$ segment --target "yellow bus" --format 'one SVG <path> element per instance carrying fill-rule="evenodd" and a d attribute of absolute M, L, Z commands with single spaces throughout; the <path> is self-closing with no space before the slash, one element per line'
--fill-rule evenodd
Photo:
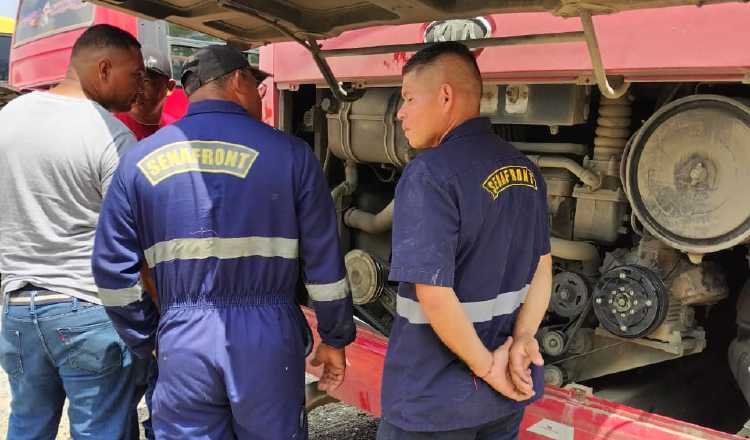
<path fill-rule="evenodd" d="M 0 108 L 14 95 L 7 89 L 8 76 L 9 74 L 9 56 L 13 31 L 14 33 L 15 24 L 15 20 L 5 17 L 0 17 Z"/>

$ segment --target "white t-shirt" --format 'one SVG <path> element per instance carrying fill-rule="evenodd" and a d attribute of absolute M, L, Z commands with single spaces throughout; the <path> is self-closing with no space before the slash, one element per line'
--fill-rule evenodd
<path fill-rule="evenodd" d="M 16 98 L 0 110 L 0 289 L 3 294 L 21 288 L 27 284 L 76 297 L 91 302 L 100 303 L 91 270 L 91 261 L 96 227 L 104 195 L 122 155 L 136 143 L 132 133 L 103 107 L 92 101 L 65 97 L 45 92 L 34 92 Z"/>

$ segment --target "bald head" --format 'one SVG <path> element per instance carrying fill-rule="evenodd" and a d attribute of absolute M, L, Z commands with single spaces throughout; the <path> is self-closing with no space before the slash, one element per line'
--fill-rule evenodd
<path fill-rule="evenodd" d="M 466 46 L 455 42 L 445 42 L 432 45 L 416 53 L 404 66 L 402 92 L 404 102 L 398 114 L 407 137 L 414 148 L 427 148 L 436 146 L 449 131 L 464 122 L 479 115 L 480 102 L 482 90 L 481 76 L 475 58 Z"/>

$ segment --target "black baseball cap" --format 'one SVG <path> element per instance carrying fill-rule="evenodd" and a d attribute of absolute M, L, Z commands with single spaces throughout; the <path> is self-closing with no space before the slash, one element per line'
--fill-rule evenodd
<path fill-rule="evenodd" d="M 261 82 L 271 75 L 250 65 L 247 58 L 247 55 L 235 48 L 227 45 L 210 45 L 201 48 L 188 58 L 183 67 L 183 71 L 181 81 L 187 95 L 189 95 L 193 93 L 202 86 L 227 74 L 239 69 L 247 69 L 251 72 L 258 83 Z M 188 83 L 188 78 L 194 75 L 197 81 Z"/>
<path fill-rule="evenodd" d="M 152 72 L 171 78 L 172 76 L 172 70 L 170 61 L 166 54 L 156 49 L 147 47 L 142 47 L 141 50 L 143 58 L 145 69 Z"/>

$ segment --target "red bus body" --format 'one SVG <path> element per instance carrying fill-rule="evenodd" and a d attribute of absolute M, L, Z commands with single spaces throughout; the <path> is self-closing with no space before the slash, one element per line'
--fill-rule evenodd
<path fill-rule="evenodd" d="M 22 44 L 12 46 L 9 81 L 12 88 L 21 91 L 39 89 L 46 89 L 59 82 L 63 79 L 67 70 L 73 45 L 86 28 L 87 24 L 77 28 L 32 40 Z M 138 37 L 138 21 L 136 17 L 106 8 L 100 7 L 94 7 L 94 19 L 87 25 L 104 24 L 110 24 L 121 28 Z M 187 99 L 181 88 L 177 88 L 166 100 L 164 112 L 175 119 L 179 119 L 185 114 L 187 107 Z"/>
<path fill-rule="evenodd" d="M 684 7 L 626 12 L 593 18 L 607 75 L 619 75 L 632 82 L 701 81 L 750 81 L 750 51 L 746 50 L 744 42 L 750 41 L 750 8 L 744 5 L 727 4 L 702 7 Z M 486 48 L 476 57 L 484 80 L 506 83 L 564 83 L 593 84 L 591 62 L 585 45 L 581 43 L 553 44 Z M 261 48 L 261 67 L 273 73 L 276 86 L 281 89 L 293 88 L 301 84 L 312 83 L 323 85 L 324 81 L 308 52 L 296 43 L 280 43 Z M 332 58 L 328 60 L 338 80 L 358 83 L 363 86 L 400 84 L 400 70 L 408 57 L 405 53 Z M 323 42 L 323 49 L 417 43 L 422 42 L 426 23 L 400 26 L 386 26 L 347 32 L 340 36 Z M 578 31 L 582 26 L 577 19 L 564 19 L 543 13 L 492 15 L 493 37 Z M 275 121 L 275 106 L 268 99 L 267 122 Z"/>

